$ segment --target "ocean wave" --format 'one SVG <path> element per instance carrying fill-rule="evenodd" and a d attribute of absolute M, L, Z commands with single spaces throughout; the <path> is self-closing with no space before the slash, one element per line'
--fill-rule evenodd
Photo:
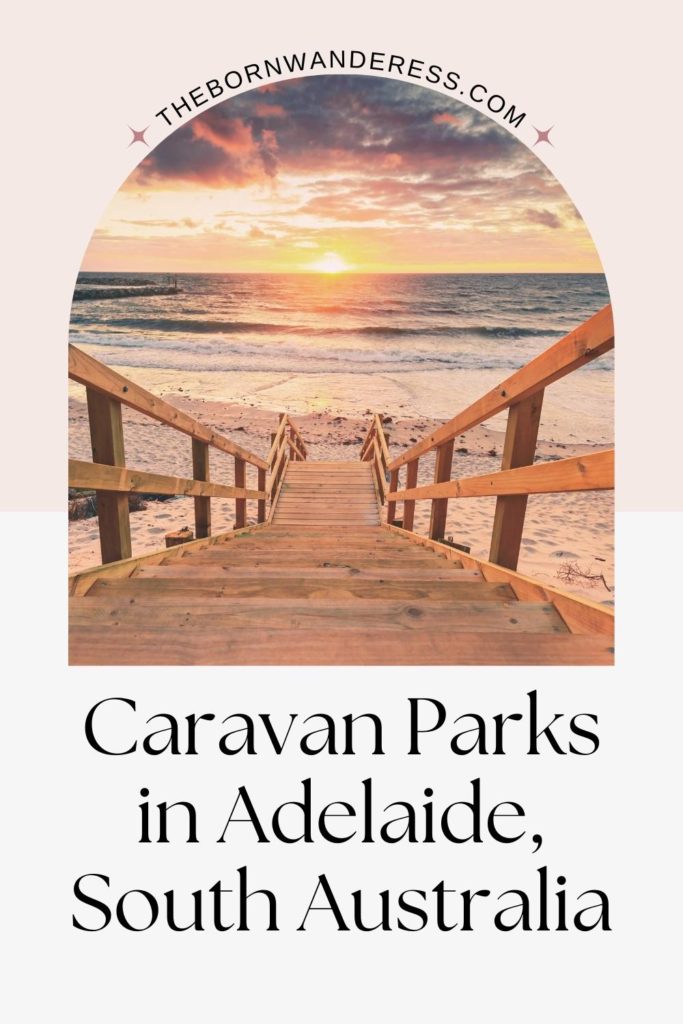
<path fill-rule="evenodd" d="M 156 333 L 177 333 L 206 335 L 259 334 L 307 335 L 311 337 L 362 336 L 382 338 L 420 337 L 471 338 L 511 340 L 527 338 L 562 336 L 562 330 L 516 326 L 466 325 L 451 326 L 444 324 L 401 326 L 376 324 L 342 327 L 329 327 L 281 323 L 237 320 L 156 318 L 142 317 L 112 317 L 106 321 L 109 327 L 143 330 Z M 87 324 L 87 318 L 73 318 L 73 323 Z"/>
<path fill-rule="evenodd" d="M 251 343 L 195 344 L 188 346 L 185 342 L 169 340 L 156 342 L 152 347 L 144 337 L 73 334 L 71 340 L 78 345 L 106 349 L 105 361 L 113 365 L 128 365 L 189 372 L 204 370 L 224 371 L 291 372 L 304 374 L 327 373 L 389 373 L 431 370 L 497 370 L 509 372 L 519 368 L 528 358 L 528 352 L 499 352 L 483 354 L 475 349 L 443 351 L 426 349 L 400 349 L 314 348 L 293 344 L 271 347 Z M 588 364 L 587 370 L 611 370 L 611 359 Z"/>

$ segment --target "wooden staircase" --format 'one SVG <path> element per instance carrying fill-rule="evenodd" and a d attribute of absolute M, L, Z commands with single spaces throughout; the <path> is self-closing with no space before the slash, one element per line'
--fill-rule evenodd
<path fill-rule="evenodd" d="M 210 546 L 169 553 L 156 564 L 139 564 L 127 577 L 97 577 L 83 596 L 71 597 L 71 663 L 78 664 L 583 664 L 610 660 L 611 638 L 573 635 L 551 601 L 520 601 L 509 583 L 488 583 L 479 569 L 465 568 L 461 560 L 418 546 L 382 527 L 368 463 L 292 463 L 285 472 L 280 500 L 270 526 L 229 534 Z"/>
<path fill-rule="evenodd" d="M 611 307 L 607 307 L 446 423 L 392 459 L 381 417 L 374 415 L 357 462 L 311 462 L 299 428 L 283 413 L 265 458 L 220 435 L 74 347 L 70 352 L 70 377 L 86 387 L 94 462 L 70 461 L 69 486 L 96 490 L 103 564 L 70 578 L 70 663 L 76 665 L 344 665 L 605 665 L 614 662 L 614 620 L 612 610 L 516 572 L 528 495 L 613 487 L 613 450 L 546 463 L 534 461 L 544 388 L 614 347 Z M 196 540 L 168 550 L 132 558 L 128 494 L 151 492 L 194 496 Z M 169 477 L 126 467 L 121 412 L 124 404 L 192 438 L 193 478 Z M 454 438 L 507 408 L 508 422 L 501 470 L 482 476 L 452 479 Z M 497 501 L 488 562 L 443 543 L 449 501 L 493 495 Z M 235 501 L 235 529 L 215 537 L 211 534 L 211 500 Z M 234 459 L 233 483 L 216 483 L 209 471 L 209 451 Z M 416 501 L 431 504 L 429 537 L 412 531 Z M 435 454 L 434 483 L 419 484 L 418 463 Z M 247 503 L 251 502 L 257 523 L 247 526 Z"/>

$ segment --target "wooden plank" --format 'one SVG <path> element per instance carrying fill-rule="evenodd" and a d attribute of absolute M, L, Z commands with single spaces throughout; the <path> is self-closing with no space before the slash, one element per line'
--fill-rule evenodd
<path fill-rule="evenodd" d="M 396 632 L 379 629 L 356 630 L 351 643 L 348 630 L 304 629 L 293 630 L 258 628 L 229 632 L 187 634 L 184 630 L 125 627 L 105 629 L 99 626 L 73 626 L 70 631 L 69 661 L 73 665 L 133 665 L 138 664 L 191 665 L 357 665 L 374 664 L 401 665 L 607 665 L 613 663 L 613 647 L 607 638 L 566 634 L 452 633 L 447 630 L 415 630 L 405 634 L 400 645 L 395 643 Z"/>
<path fill-rule="evenodd" d="M 435 464 L 434 481 L 437 487 L 442 486 L 444 482 L 448 482 L 451 478 L 454 441 L 450 440 L 440 445 L 437 449 Z M 431 505 L 429 535 L 432 539 L 443 539 L 445 534 L 448 506 L 448 498 L 444 496 L 434 496 Z"/>
<path fill-rule="evenodd" d="M 374 471 L 376 484 L 379 497 L 380 505 L 384 505 L 386 497 L 387 485 L 382 466 L 381 453 L 376 433 L 373 440 L 374 458 L 371 464 Z"/>
<path fill-rule="evenodd" d="M 211 497 L 194 496 L 195 522 L 195 535 L 198 539 L 210 536 L 211 532 Z M 209 460 L 209 445 L 192 437 L 192 453 L 193 475 L 195 480 L 210 481 Z"/>
<path fill-rule="evenodd" d="M 272 501 L 274 494 L 282 478 L 283 471 L 287 464 L 287 446 L 283 444 L 269 476 L 266 490 Z"/>
<path fill-rule="evenodd" d="M 87 387 L 86 394 L 93 459 L 109 466 L 120 467 L 125 466 L 124 438 L 120 403 Z M 115 494 L 96 488 L 98 528 L 102 563 L 109 563 L 130 557 L 132 553 L 128 496 L 124 494 Z"/>
<path fill-rule="evenodd" d="M 535 455 L 544 394 L 543 390 L 509 407 L 501 470 L 533 465 Z M 517 568 L 523 532 L 528 496 L 521 495 L 500 495 L 497 499 L 490 548 L 489 561 L 513 569 Z"/>
<path fill-rule="evenodd" d="M 610 489 L 614 487 L 614 449 L 608 450 L 546 463 L 538 463 L 532 466 L 502 471 L 491 474 L 439 483 L 396 492 L 394 500 L 457 498 L 491 496 L 511 494 L 537 494 Z"/>
<path fill-rule="evenodd" d="M 408 531 L 412 531 L 414 523 L 415 501 L 404 501 L 403 510 L 403 528 Z M 412 489 L 417 486 L 419 463 L 417 458 L 407 464 L 406 481 L 406 489 Z"/>
<path fill-rule="evenodd" d="M 127 578 L 110 575 L 93 581 L 87 593 L 88 600 L 116 598 L 139 604 L 147 603 L 181 605 L 194 600 L 228 599 L 232 603 L 258 601 L 278 606 L 288 606 L 292 600 L 311 600 L 315 605 L 330 604 L 339 606 L 347 602 L 365 604 L 370 615 L 377 601 L 394 601 L 417 602 L 422 606 L 457 604 L 461 601 L 515 601 L 515 595 L 509 584 L 486 583 L 481 579 L 431 580 L 427 582 L 408 580 L 385 580 L 323 579 L 303 575 L 296 579 L 265 579 L 258 577 L 247 579 L 219 579 L 199 580 L 191 577 L 170 579 L 139 577 Z"/>
<path fill-rule="evenodd" d="M 375 579 L 419 581 L 425 584 L 439 580 L 482 579 L 480 571 L 475 569 L 453 568 L 450 564 L 436 565 L 432 568 L 401 566 L 400 560 L 395 568 L 370 566 L 362 568 L 356 565 L 344 566 L 317 567 L 312 571 L 319 580 L 334 579 Z M 146 565 L 135 570 L 134 579 L 151 578 L 193 578 L 201 580 L 264 578 L 264 568 L 247 565 L 196 565 L 183 559 L 168 565 Z M 268 572 L 268 579 L 296 579 L 301 576 L 301 568 L 297 566 L 273 565 Z"/>
<path fill-rule="evenodd" d="M 369 448 L 375 432 L 376 427 L 375 418 L 373 417 L 361 447 L 359 458 L 362 462 L 364 460 Z"/>
<path fill-rule="evenodd" d="M 287 426 L 286 418 L 281 418 L 279 424 L 278 429 L 275 433 L 271 435 L 271 446 L 267 458 L 267 466 L 270 467 L 276 455 L 280 450 L 280 443 L 286 430 Z"/>
<path fill-rule="evenodd" d="M 381 418 L 377 413 L 375 417 L 376 428 L 375 432 L 379 445 L 383 460 L 384 468 L 388 468 L 390 460 L 390 457 L 385 434 Z"/>
<path fill-rule="evenodd" d="M 164 401 L 74 346 L 69 344 L 69 378 L 122 403 L 191 437 L 195 437 L 228 454 L 240 456 L 250 463 L 263 468 L 268 468 L 265 460 L 200 423 L 192 417 Z"/>
<path fill-rule="evenodd" d="M 69 486 L 84 489 L 97 489 L 125 493 L 152 493 L 229 498 L 238 497 L 255 500 L 265 497 L 264 492 L 254 491 L 204 481 L 154 474 L 122 467 L 108 466 L 76 460 L 69 460 Z"/>
<path fill-rule="evenodd" d="M 614 609 L 579 596 L 571 594 L 509 569 L 474 557 L 425 537 L 393 527 L 384 525 L 383 528 L 416 544 L 440 551 L 446 559 L 456 559 L 466 566 L 479 569 L 487 582 L 509 583 L 520 600 L 530 600 L 551 601 L 555 606 L 572 632 L 578 634 L 598 634 L 614 637 Z"/>
<path fill-rule="evenodd" d="M 287 421 L 295 438 L 302 455 L 306 458 L 307 452 L 306 445 L 300 431 L 294 422 L 287 415 Z"/>
<path fill-rule="evenodd" d="M 397 468 L 443 443 L 450 440 L 499 413 L 513 403 L 521 400 L 543 389 L 553 382 L 614 348 L 614 331 L 611 305 L 607 305 L 596 314 L 457 415 L 398 456 L 390 465 L 390 469 Z"/>
<path fill-rule="evenodd" d="M 283 549 L 254 551 L 240 547 L 215 551 L 197 552 L 182 559 L 183 564 L 245 565 L 263 568 L 265 577 L 269 567 L 275 564 L 282 566 L 298 566 L 304 570 L 326 565 L 369 565 L 381 567 L 396 567 L 400 565 L 429 568 L 442 566 L 446 563 L 436 555 L 421 549 L 413 549 L 406 552 L 389 549 L 368 550 L 320 548 L 316 545 L 315 551 Z"/>
<path fill-rule="evenodd" d="M 398 488 L 398 484 L 399 470 L 392 470 L 390 475 L 389 492 L 396 491 Z M 396 503 L 390 500 L 387 505 L 387 522 L 393 523 L 396 513 Z"/>
<path fill-rule="evenodd" d="M 266 521 L 266 498 L 260 498 L 257 503 L 257 521 L 260 525 Z M 266 470 L 262 468 L 257 468 L 257 489 L 261 492 L 266 493 Z"/>
<path fill-rule="evenodd" d="M 375 601 L 370 622 L 364 602 L 346 602 L 338 606 L 320 606 L 309 600 L 293 600 L 287 605 L 255 601 L 235 603 L 230 600 L 186 601 L 184 605 L 149 604 L 145 607 L 119 599 L 94 601 L 88 596 L 70 599 L 69 620 L 71 625 L 100 625 L 111 628 L 128 626 L 211 633 L 217 630 L 237 630 L 253 628 L 257 622 L 267 628 L 295 629 L 340 628 L 352 631 L 382 628 L 398 632 L 442 628 L 454 632 L 491 632 L 502 633 L 567 634 L 567 628 L 551 603 L 535 602 L 462 601 L 457 605 L 436 605 L 427 607 L 405 602 Z"/>
<path fill-rule="evenodd" d="M 177 564 L 197 566 L 212 566 L 220 571 L 223 566 L 229 569 L 235 567 L 262 568 L 264 578 L 268 578 L 269 570 L 275 565 L 280 568 L 289 567 L 302 569 L 302 574 L 311 575 L 319 568 L 395 569 L 402 567 L 413 569 L 423 569 L 428 576 L 431 569 L 437 570 L 448 565 L 445 560 L 441 560 L 427 552 L 405 557 L 394 552 L 372 553 L 363 552 L 339 554 L 329 553 L 320 554 L 300 552 L 296 553 L 280 552 L 275 556 L 271 553 L 257 553 L 223 549 L 225 550 L 205 553 L 200 552 L 183 559 Z"/>
<path fill-rule="evenodd" d="M 242 491 L 246 489 L 246 468 L 244 460 L 236 456 L 234 463 L 234 474 L 235 486 L 238 490 Z M 246 524 L 246 502 L 245 498 L 240 497 L 235 499 L 235 529 L 242 529 Z"/>

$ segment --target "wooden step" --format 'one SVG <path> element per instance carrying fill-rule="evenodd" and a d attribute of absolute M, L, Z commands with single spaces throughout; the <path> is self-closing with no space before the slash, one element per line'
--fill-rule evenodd
<path fill-rule="evenodd" d="M 173 563 L 145 566 L 136 569 L 131 578 L 190 578 L 219 580 L 223 578 L 237 579 L 246 578 L 276 579 L 281 578 L 297 579 L 303 571 L 297 566 L 272 566 L 268 568 L 237 565 L 192 564 L 190 560 L 183 559 Z M 481 579 L 481 573 L 477 570 L 454 568 L 447 562 L 442 567 L 426 570 L 422 567 L 399 566 L 395 568 L 366 565 L 319 567 L 307 571 L 307 575 L 322 579 L 346 578 L 367 579 L 392 579 L 420 581 L 426 583 L 437 580 L 448 581 L 458 579 Z"/>
<path fill-rule="evenodd" d="M 145 629 L 149 627 L 213 633 L 253 628 L 256 621 L 264 629 L 303 630 L 313 629 L 380 630 L 402 631 L 420 629 L 441 629 L 453 632 L 566 633 L 567 628 L 552 605 L 538 602 L 482 602 L 462 601 L 456 606 L 424 606 L 403 602 L 375 601 L 370 617 L 362 602 L 349 602 L 336 606 L 317 606 L 314 602 L 301 600 L 277 607 L 255 600 L 234 605 L 229 600 L 193 603 L 184 606 L 156 605 L 145 608 Z M 70 620 L 73 625 L 102 625 L 114 630 L 121 626 L 140 628 L 140 610 L 137 605 L 114 599 L 93 602 L 86 597 L 71 599 Z"/>
<path fill-rule="evenodd" d="M 232 632 L 191 631 L 139 626 L 106 628 L 98 624 L 71 626 L 69 662 L 74 665 L 374 665 L 585 665 L 610 664 L 614 661 L 612 638 L 569 634 L 473 633 L 422 629 L 406 630 L 398 643 L 396 631 L 384 629 L 356 630 L 351 643 L 347 629 L 308 629 L 292 630 L 258 627 Z"/>
<path fill-rule="evenodd" d="M 335 533 L 328 531 L 326 535 L 318 535 L 315 540 L 305 536 L 282 538 L 276 541 L 269 537 L 236 537 L 232 540 L 203 549 L 187 548 L 187 555 L 196 550 L 241 551 L 265 552 L 306 551 L 317 550 L 348 552 L 354 553 L 379 551 L 395 553 L 399 557 L 405 557 L 418 553 L 431 555 L 434 559 L 441 559 L 445 557 L 441 552 L 432 552 L 428 549 L 399 540 L 386 543 L 381 537 L 364 539 L 351 543 L 345 538 L 337 538 Z"/>
<path fill-rule="evenodd" d="M 313 578 L 303 575 L 295 579 L 288 578 L 216 579 L 146 577 L 103 578 L 96 581 L 84 596 L 86 600 L 106 600 L 112 596 L 136 603 L 157 603 L 185 605 L 189 602 L 227 599 L 232 602 L 256 600 L 288 605 L 294 600 L 309 600 L 318 606 L 324 603 L 395 601 L 453 605 L 460 601 L 514 601 L 516 596 L 508 584 L 497 584 L 471 579 L 440 580 L 425 582 L 400 580 L 355 580 L 351 577 L 332 579 Z"/>
<path fill-rule="evenodd" d="M 362 563 L 366 565 L 394 568 L 403 565 L 412 567 L 439 568 L 445 564 L 445 560 L 425 554 L 413 553 L 402 553 L 398 556 L 381 548 L 375 551 L 365 551 L 316 548 L 307 550 L 271 551 L 223 551 L 211 550 L 188 552 L 181 560 L 183 564 L 246 565 L 261 566 L 266 570 L 271 566 L 297 565 L 304 566 L 345 565 Z M 175 564 L 180 560 L 176 557 L 165 560 L 161 564 Z"/>

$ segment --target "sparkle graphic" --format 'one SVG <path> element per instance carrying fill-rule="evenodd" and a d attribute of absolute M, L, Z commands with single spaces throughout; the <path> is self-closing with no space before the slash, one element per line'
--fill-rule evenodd
<path fill-rule="evenodd" d="M 149 127 L 148 126 L 141 130 L 136 130 L 129 126 L 128 126 L 130 131 L 132 132 L 133 137 L 129 143 L 129 147 L 137 142 L 141 142 L 148 146 L 149 146 L 144 136 Z"/>
<path fill-rule="evenodd" d="M 554 126 L 552 126 L 548 129 L 544 131 L 538 130 L 534 125 L 534 129 L 537 134 L 537 139 L 533 146 L 537 146 L 540 142 L 546 142 L 552 146 L 554 145 L 549 137 L 551 131 L 553 130 Z"/>

